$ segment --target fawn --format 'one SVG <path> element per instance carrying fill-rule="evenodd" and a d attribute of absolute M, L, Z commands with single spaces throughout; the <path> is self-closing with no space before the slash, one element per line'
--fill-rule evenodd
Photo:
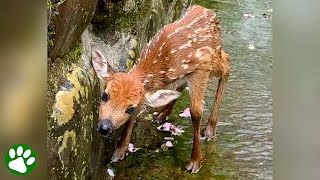
<path fill-rule="evenodd" d="M 109 136 L 116 129 L 125 124 L 125 129 L 113 155 L 112 160 L 114 162 L 124 159 L 129 143 L 136 117 L 142 109 L 143 105 L 147 105 L 153 107 L 164 107 L 162 113 L 159 113 L 158 120 L 163 120 L 170 112 L 176 100 L 181 94 L 182 87 L 188 84 L 190 95 L 190 108 L 192 123 L 194 129 L 193 146 L 190 163 L 185 168 L 195 174 L 201 167 L 202 155 L 200 145 L 200 122 L 203 112 L 203 101 L 208 79 L 214 77 L 220 78 L 215 97 L 215 103 L 205 129 L 203 131 L 203 135 L 209 140 L 214 137 L 217 122 L 218 110 L 221 104 L 226 83 L 229 76 L 230 64 L 230 57 L 222 48 L 221 30 L 216 15 L 213 11 L 197 5 L 188 8 L 185 14 L 180 19 L 173 23 L 167 25 L 153 37 L 142 51 L 140 55 L 140 62 L 127 73 L 120 72 L 115 73 L 110 69 L 106 59 L 99 50 L 92 51 L 92 64 L 98 77 L 104 81 L 105 87 L 100 105 L 99 114 L 99 121 L 97 125 L 97 131 L 104 136 Z"/>

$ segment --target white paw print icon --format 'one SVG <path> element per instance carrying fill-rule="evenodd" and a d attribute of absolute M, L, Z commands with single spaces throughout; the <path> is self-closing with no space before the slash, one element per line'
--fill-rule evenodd
<path fill-rule="evenodd" d="M 33 151 L 29 146 L 20 144 L 22 145 L 17 145 L 10 148 L 9 152 L 7 154 L 6 158 L 6 162 L 8 167 L 11 172 L 17 175 L 23 175 L 27 174 L 32 171 L 32 170 L 35 166 L 36 159 Z"/>

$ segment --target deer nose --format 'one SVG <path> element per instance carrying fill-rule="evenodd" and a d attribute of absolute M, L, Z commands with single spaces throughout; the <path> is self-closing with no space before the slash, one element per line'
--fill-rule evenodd
<path fill-rule="evenodd" d="M 111 121 L 112 120 L 101 120 L 101 121 L 97 123 L 97 130 L 101 135 L 106 136 L 110 135 L 112 133 L 113 125 Z"/>

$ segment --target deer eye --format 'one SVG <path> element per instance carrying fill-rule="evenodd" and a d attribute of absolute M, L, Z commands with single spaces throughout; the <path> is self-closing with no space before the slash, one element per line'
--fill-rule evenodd
<path fill-rule="evenodd" d="M 104 92 L 102 95 L 102 101 L 107 102 L 109 99 L 109 95 L 108 94 Z"/>
<path fill-rule="evenodd" d="M 127 109 L 126 112 L 126 113 L 131 114 L 135 111 L 135 108 L 133 107 L 131 107 Z"/>

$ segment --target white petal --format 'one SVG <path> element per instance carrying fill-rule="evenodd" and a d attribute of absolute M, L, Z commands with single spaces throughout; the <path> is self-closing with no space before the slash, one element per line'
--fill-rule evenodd
<path fill-rule="evenodd" d="M 115 176 L 115 175 L 112 169 L 107 169 L 108 174 L 113 177 Z"/>
<path fill-rule="evenodd" d="M 167 147 L 173 147 L 173 145 L 171 141 L 168 141 L 165 143 Z"/>
<path fill-rule="evenodd" d="M 175 139 L 172 137 L 164 137 L 164 140 L 168 140 L 173 141 Z"/>
<path fill-rule="evenodd" d="M 169 128 L 173 125 L 171 123 L 165 122 L 162 126 L 165 128 Z"/>

